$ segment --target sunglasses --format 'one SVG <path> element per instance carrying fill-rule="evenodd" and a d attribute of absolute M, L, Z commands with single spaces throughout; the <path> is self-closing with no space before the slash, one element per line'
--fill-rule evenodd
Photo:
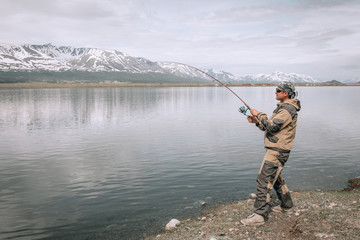
<path fill-rule="evenodd" d="M 277 93 L 284 92 L 282 90 L 277 88 L 276 91 Z"/>

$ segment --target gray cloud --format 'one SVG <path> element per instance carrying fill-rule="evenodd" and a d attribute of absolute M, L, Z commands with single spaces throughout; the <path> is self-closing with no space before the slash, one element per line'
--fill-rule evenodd
<path fill-rule="evenodd" d="M 352 66 L 358 66 L 353 61 L 359 53 L 360 27 L 357 20 L 360 13 L 360 1 L 307 0 L 293 1 L 273 0 L 245 1 L 225 0 L 191 1 L 137 0 L 132 1 L 118 0 L 74 0 L 70 1 L 56 0 L 3 0 L 0 11 L 4 20 L 0 22 L 1 35 L 0 42 L 16 44 L 26 43 L 66 45 L 116 49 L 134 56 L 141 56 L 156 61 L 178 61 L 202 67 L 214 67 L 237 74 L 253 74 L 278 70 L 310 74 L 325 81 L 342 72 L 339 80 L 352 79 L 359 75 L 355 67 L 350 71 L 343 71 L 345 63 Z"/>
<path fill-rule="evenodd" d="M 320 8 L 324 8 L 331 7 L 348 4 L 355 3 L 356 3 L 356 0 L 299 0 L 299 5 L 306 8 L 315 8 L 313 7 Z"/>

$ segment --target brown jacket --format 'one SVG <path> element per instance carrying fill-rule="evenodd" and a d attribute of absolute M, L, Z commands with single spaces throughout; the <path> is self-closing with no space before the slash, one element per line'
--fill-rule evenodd
<path fill-rule="evenodd" d="M 265 131 L 265 135 L 264 139 L 265 143 L 265 148 L 281 151 L 291 151 L 296 132 L 297 120 L 298 112 L 301 108 L 299 99 L 291 99 L 285 102 L 278 103 L 276 108 L 273 113 L 269 119 L 265 113 L 259 113 L 257 117 L 260 122 L 256 124 L 260 130 Z"/>

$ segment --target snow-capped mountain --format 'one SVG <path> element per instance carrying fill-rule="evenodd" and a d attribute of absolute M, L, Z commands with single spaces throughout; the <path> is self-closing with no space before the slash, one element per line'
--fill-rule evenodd
<path fill-rule="evenodd" d="M 273 72 L 274 73 L 266 74 L 261 74 L 244 76 L 240 76 L 236 77 L 237 81 L 247 82 L 260 83 L 276 83 L 284 81 L 288 81 L 296 83 L 319 83 L 319 81 L 315 79 L 310 76 L 301 74 L 293 73 Z"/>
<path fill-rule="evenodd" d="M 19 46 L 15 45 L 3 45 L 0 45 L 0 73 L 13 72 L 32 72 L 47 71 L 59 73 L 66 72 L 106 73 L 148 74 L 155 73 L 169 77 L 174 76 L 184 79 L 202 79 L 208 81 L 213 81 L 210 77 L 203 73 L 187 65 L 171 62 L 154 62 L 145 58 L 128 56 L 128 54 L 115 50 L 105 50 L 93 48 L 78 48 L 67 46 L 55 46 L 51 44 L 39 45 L 33 45 L 27 44 Z M 278 72 L 270 74 L 261 74 L 250 76 L 235 76 L 229 72 L 221 71 L 215 71 L 211 69 L 202 70 L 223 82 L 244 83 L 275 83 L 281 81 L 304 82 L 313 83 L 318 81 L 308 76 L 291 73 L 290 74 Z"/>
<path fill-rule="evenodd" d="M 92 48 L 77 48 L 64 46 L 58 47 L 49 44 L 43 45 L 0 46 L 0 70 L 5 71 L 13 70 L 32 71 L 37 70 L 60 71 L 79 71 L 102 72 L 131 72 L 135 73 L 156 72 L 160 72 L 163 70 L 160 67 L 148 60 L 141 58 L 135 58 L 121 52 L 114 50 L 104 50 Z"/>

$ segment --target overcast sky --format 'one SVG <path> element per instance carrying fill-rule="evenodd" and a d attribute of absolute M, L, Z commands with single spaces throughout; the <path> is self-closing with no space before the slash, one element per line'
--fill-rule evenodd
<path fill-rule="evenodd" d="M 275 71 L 292 72 L 310 75 L 319 80 L 324 81 L 335 79 L 343 81 L 351 79 L 360 80 L 360 0 L 241 0 L 69 0 L 1 0 L 0 43 L 15 44 L 43 44 L 50 43 L 61 46 L 90 47 L 119 50 L 135 57 L 144 57 L 154 61 L 173 61 L 186 63 L 197 67 L 223 70 L 238 75 L 264 73 L 270 73 Z"/>

